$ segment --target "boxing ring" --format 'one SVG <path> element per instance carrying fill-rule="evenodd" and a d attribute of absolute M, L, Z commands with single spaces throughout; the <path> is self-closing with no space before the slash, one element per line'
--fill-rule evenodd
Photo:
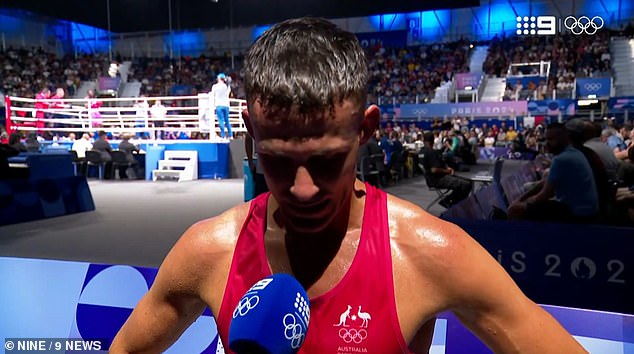
<path fill-rule="evenodd" d="M 130 141 L 141 148 L 144 154 L 145 179 L 151 179 L 151 172 L 156 169 L 166 150 L 185 150 L 198 152 L 198 178 L 220 179 L 229 177 L 228 165 L 230 157 L 229 139 L 219 138 L 220 128 L 208 94 L 200 94 L 196 96 L 174 96 L 152 97 L 61 99 L 35 99 L 9 96 L 5 97 L 6 109 L 6 126 L 8 133 L 16 131 L 21 132 L 26 136 L 33 134 L 48 137 L 43 143 L 44 149 L 70 150 L 72 145 L 71 133 L 75 135 L 75 139 L 80 139 L 83 133 L 90 133 L 96 139 L 98 130 L 107 133 L 112 146 L 115 150 L 124 134 L 132 135 Z M 248 132 L 241 118 L 241 113 L 246 107 L 246 100 L 230 99 L 229 122 L 233 137 Z M 164 108 L 155 106 L 159 100 Z"/>
<path fill-rule="evenodd" d="M 209 135 L 209 140 L 217 141 L 219 129 L 214 111 L 208 94 L 200 94 L 196 96 L 129 97 L 125 98 L 49 99 L 37 99 L 9 96 L 5 96 L 6 112 L 6 127 L 8 132 L 17 131 L 42 133 L 49 132 L 54 135 L 102 130 L 115 136 L 125 133 L 144 134 L 153 144 L 154 140 L 166 140 L 158 138 L 157 133 L 200 133 L 204 134 L 215 133 Z M 246 133 L 246 128 L 240 116 L 241 111 L 246 108 L 246 100 L 230 99 L 230 109 L 229 120 L 233 133 Z M 167 112 L 163 115 L 154 115 L 152 106 L 157 100 L 164 104 Z"/>

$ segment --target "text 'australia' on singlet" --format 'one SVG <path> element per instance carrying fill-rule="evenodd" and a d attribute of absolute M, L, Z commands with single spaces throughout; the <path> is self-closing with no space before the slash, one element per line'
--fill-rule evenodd
<path fill-rule="evenodd" d="M 358 248 L 354 259 L 349 269 L 338 284 L 326 293 L 311 299 L 311 314 L 308 332 L 304 343 L 299 353 L 312 354 L 378 353 L 376 354 L 409 353 L 398 322 L 394 292 L 392 264 L 387 216 L 387 197 L 385 193 L 367 184 L 362 228 Z M 249 215 L 246 219 L 237 242 L 225 291 L 218 317 L 218 330 L 227 352 L 232 353 L 227 345 L 229 329 L 233 311 L 244 293 L 257 281 L 272 274 L 265 255 L 264 234 L 266 227 L 268 193 L 261 195 L 252 201 Z"/>

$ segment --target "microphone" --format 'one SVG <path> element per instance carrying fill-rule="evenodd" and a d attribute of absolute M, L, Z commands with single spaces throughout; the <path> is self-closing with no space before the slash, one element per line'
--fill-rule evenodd
<path fill-rule="evenodd" d="M 306 292 L 298 281 L 293 277 L 287 274 L 279 273 L 260 280 L 251 287 L 240 300 L 234 311 L 229 330 L 229 348 L 239 354 L 293 354 L 297 352 L 303 343 L 308 329 L 310 314 L 310 303 Z"/>

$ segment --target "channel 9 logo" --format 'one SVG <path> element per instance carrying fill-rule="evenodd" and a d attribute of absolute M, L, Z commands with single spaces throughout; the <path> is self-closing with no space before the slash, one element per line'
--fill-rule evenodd
<path fill-rule="evenodd" d="M 566 17 L 563 21 L 559 20 L 554 16 L 516 16 L 516 35 L 554 35 L 566 29 L 571 33 L 575 35 L 593 35 L 604 26 L 604 21 L 602 17 L 598 16 L 591 17 L 585 16 L 578 17 L 570 16 Z"/>

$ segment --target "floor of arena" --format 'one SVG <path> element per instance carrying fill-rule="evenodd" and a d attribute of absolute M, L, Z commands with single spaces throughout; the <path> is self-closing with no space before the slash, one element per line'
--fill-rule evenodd
<path fill-rule="evenodd" d="M 180 183 L 171 181 L 100 181 L 89 178 L 89 184 L 96 207 L 95 211 L 45 219 L 0 227 L 0 256 L 51 259 L 111 264 L 121 264 L 151 267 L 158 267 L 169 250 L 184 231 L 195 222 L 217 215 L 243 201 L 243 179 L 212 180 L 206 179 Z M 425 208 L 437 195 L 428 189 L 422 176 L 401 180 L 398 184 L 387 187 L 386 191 Z M 440 215 L 444 209 L 436 204 L 429 211 L 435 215 Z M 473 173 L 488 168 L 489 164 L 481 164 L 470 169 Z M 513 170 L 513 163 L 505 164 L 504 175 Z"/>

